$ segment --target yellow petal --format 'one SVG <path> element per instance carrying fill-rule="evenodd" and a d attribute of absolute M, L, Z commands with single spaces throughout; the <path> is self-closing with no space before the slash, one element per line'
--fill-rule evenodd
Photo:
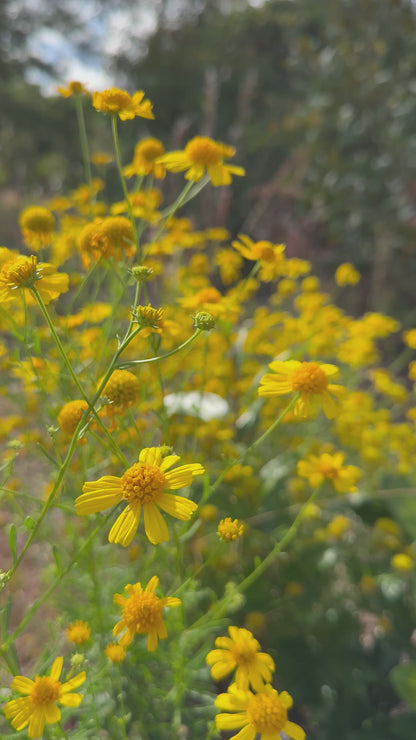
<path fill-rule="evenodd" d="M 140 518 L 141 508 L 140 506 L 132 510 L 128 505 L 116 520 L 111 529 L 108 538 L 108 542 L 120 544 L 124 547 L 128 546 L 131 542 L 137 530 Z"/>
<path fill-rule="evenodd" d="M 185 521 L 190 519 L 193 513 L 198 507 L 196 503 L 183 497 L 173 494 L 161 493 L 157 500 L 157 505 L 163 510 L 175 518 Z"/>
<path fill-rule="evenodd" d="M 165 521 L 159 511 L 154 504 L 147 504 L 143 506 L 144 512 L 144 523 L 146 535 L 152 544 L 157 544 L 169 540 L 169 532 Z"/>

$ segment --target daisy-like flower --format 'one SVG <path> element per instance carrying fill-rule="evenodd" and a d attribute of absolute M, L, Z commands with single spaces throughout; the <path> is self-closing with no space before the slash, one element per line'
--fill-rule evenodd
<path fill-rule="evenodd" d="M 243 535 L 245 530 L 245 525 L 237 519 L 232 520 L 229 516 L 219 522 L 217 531 L 222 540 L 229 542 L 233 541 L 237 539 Z"/>
<path fill-rule="evenodd" d="M 335 273 L 335 281 L 338 286 L 353 285 L 357 284 L 361 277 L 360 273 L 356 269 L 351 263 L 344 263 L 339 265 Z"/>
<path fill-rule="evenodd" d="M 55 223 L 53 215 L 49 209 L 41 206 L 30 206 L 22 211 L 19 217 L 19 224 L 25 241 L 28 246 L 35 250 L 48 246 L 50 243 L 53 235 Z"/>
<path fill-rule="evenodd" d="M 138 462 L 128 469 L 121 478 L 113 476 L 104 476 L 96 481 L 86 482 L 83 487 L 83 494 L 76 499 L 75 503 L 77 515 L 85 515 L 100 512 L 123 501 L 127 501 L 127 506 L 119 516 L 110 531 L 109 542 L 118 543 L 125 547 L 130 544 L 137 530 L 143 507 L 145 532 L 151 544 L 157 544 L 169 540 L 169 533 L 166 523 L 159 510 L 159 508 L 176 518 L 185 521 L 189 519 L 197 508 L 197 504 L 181 496 L 165 492 L 190 485 L 194 476 L 202 474 L 205 469 L 199 464 L 187 464 L 168 471 L 180 458 L 176 455 L 163 456 L 161 447 L 144 448 L 140 453 Z"/>
<path fill-rule="evenodd" d="M 209 652 L 206 658 L 207 664 L 211 666 L 211 675 L 214 680 L 219 681 L 236 669 L 235 679 L 237 690 L 248 691 L 250 686 L 256 691 L 263 691 L 264 685 L 271 682 L 275 666 L 273 659 L 267 654 L 260 651 L 261 646 L 248 629 L 230 626 L 228 630 L 230 637 L 217 637 L 215 643 L 216 649 Z"/>
<path fill-rule="evenodd" d="M 167 637 L 167 632 L 163 620 L 163 607 L 168 606 L 179 606 L 181 602 L 179 598 L 173 597 L 158 598 L 154 592 L 159 582 L 158 576 L 152 576 L 144 591 L 140 583 L 126 585 L 125 590 L 130 594 L 126 597 L 116 593 L 113 598 L 114 602 L 122 607 L 122 619 L 113 627 L 113 633 L 115 637 L 122 635 L 119 641 L 121 647 L 127 647 L 132 641 L 135 635 L 147 633 L 147 650 L 152 652 L 157 648 L 158 639 L 163 639 Z"/>
<path fill-rule="evenodd" d="M 344 387 L 329 383 L 329 379 L 338 374 L 338 368 L 330 364 L 320 364 L 316 362 L 302 362 L 294 360 L 274 361 L 268 366 L 274 372 L 265 374 L 261 379 L 258 392 L 260 396 L 277 396 L 297 391 L 300 395 L 293 409 L 293 415 L 304 418 L 309 415 L 311 408 L 311 402 L 320 398 L 323 410 L 327 418 L 334 418 L 338 411 L 338 403 L 331 395 L 340 396 L 344 391 Z"/>
<path fill-rule="evenodd" d="M 66 87 L 58 87 L 57 90 L 58 93 L 65 98 L 73 96 L 85 95 L 90 96 L 90 94 L 88 90 L 82 82 L 76 81 L 70 81 Z"/>
<path fill-rule="evenodd" d="M 164 179 L 166 171 L 164 165 L 157 161 L 165 152 L 164 147 L 161 141 L 153 137 L 147 137 L 136 144 L 132 163 L 124 168 L 124 175 L 129 178 L 135 175 L 140 176 L 152 175 L 158 179 Z"/>
<path fill-rule="evenodd" d="M 334 454 L 324 453 L 318 456 L 311 454 L 304 459 L 299 461 L 297 465 L 297 472 L 300 477 L 306 478 L 312 488 L 317 488 L 326 480 L 332 482 L 335 490 L 340 493 L 357 491 L 356 484 L 361 476 L 361 472 L 358 467 L 351 465 L 344 465 L 344 461 L 345 455 L 341 452 L 335 452 Z"/>
<path fill-rule="evenodd" d="M 220 730 L 231 730 L 242 728 L 237 734 L 232 736 L 229 740 L 253 740 L 257 737 L 261 740 L 282 740 L 281 730 L 293 740 L 304 740 L 306 734 L 301 727 L 287 719 L 287 711 L 293 704 L 292 697 L 285 691 L 279 693 L 269 685 L 265 686 L 261 693 L 254 694 L 250 691 L 240 691 L 234 683 L 229 689 L 227 693 L 220 694 L 215 701 L 217 707 L 227 712 L 216 715 L 216 727 Z"/>
<path fill-rule="evenodd" d="M 66 630 L 66 634 L 68 639 L 76 645 L 80 645 L 84 643 L 88 640 L 90 636 L 91 630 L 87 622 L 80 620 L 75 620 L 75 622 L 69 624 Z"/>
<path fill-rule="evenodd" d="M 21 290 L 25 290 L 25 297 L 28 304 L 32 305 L 36 302 L 30 291 L 31 288 L 36 288 L 45 305 L 68 290 L 69 278 L 67 274 L 57 272 L 54 265 L 46 263 L 38 263 L 35 255 L 29 257 L 19 256 L 3 265 L 0 271 L 0 303 L 7 304 L 18 298 Z"/>
<path fill-rule="evenodd" d="M 15 676 L 10 687 L 24 696 L 8 702 L 3 709 L 6 718 L 10 720 L 12 725 L 18 732 L 28 726 L 28 738 L 40 738 L 44 731 L 45 723 L 52 724 L 59 722 L 61 717 L 61 712 L 56 702 L 64 706 L 78 707 L 84 696 L 77 693 L 70 693 L 84 682 L 86 677 L 85 671 L 80 673 L 64 683 L 59 682 L 63 664 L 63 657 L 57 657 L 53 662 L 49 676 L 36 676 L 34 681 L 22 676 Z"/>
<path fill-rule="evenodd" d="M 240 233 L 237 238 L 240 239 L 232 242 L 232 246 L 246 259 L 252 261 L 261 260 L 265 262 L 282 262 L 284 257 L 285 245 L 283 244 L 273 244 L 269 241 L 263 240 L 255 242 L 249 237 Z"/>
<path fill-rule="evenodd" d="M 124 648 L 118 643 L 112 642 L 107 645 L 105 649 L 105 653 L 107 657 L 112 663 L 116 664 L 120 663 L 124 660 L 126 656 L 126 652 Z"/>
<path fill-rule="evenodd" d="M 154 119 L 151 101 L 144 98 L 145 93 L 142 91 L 137 91 L 131 96 L 127 91 L 116 88 L 112 88 L 99 92 L 94 92 L 92 103 L 95 109 L 109 115 L 118 115 L 121 120 L 133 119 L 137 116 L 149 119 Z"/>
<path fill-rule="evenodd" d="M 224 160 L 234 156 L 235 152 L 234 148 L 215 141 L 208 137 L 202 136 L 196 136 L 186 144 L 185 149 L 168 153 L 156 160 L 165 166 L 168 171 L 179 172 L 187 170 L 185 179 L 195 182 L 199 182 L 207 171 L 213 186 L 227 185 L 231 183 L 231 175 L 243 176 L 246 172 L 242 167 L 225 164 Z"/>

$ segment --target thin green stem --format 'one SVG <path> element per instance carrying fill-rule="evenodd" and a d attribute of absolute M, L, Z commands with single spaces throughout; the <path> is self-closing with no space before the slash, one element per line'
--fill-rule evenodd
<path fill-rule="evenodd" d="M 91 190 L 92 179 L 90 159 L 88 142 L 83 106 L 83 99 L 81 95 L 75 95 L 74 99 L 77 118 L 80 139 L 86 182 Z"/>
<path fill-rule="evenodd" d="M 165 359 L 179 352 L 194 341 L 203 331 L 200 329 L 196 329 L 194 333 L 184 342 L 180 345 L 174 349 L 162 355 L 155 357 L 145 359 L 128 361 L 118 364 L 117 367 L 121 369 L 153 362 L 157 362 L 161 360 Z"/>
<path fill-rule="evenodd" d="M 123 172 L 123 168 L 121 160 L 119 141 L 117 123 L 117 115 L 112 115 L 112 130 L 114 147 L 118 171 L 123 194 L 127 205 L 128 215 L 132 225 L 134 238 L 134 243 L 136 247 L 136 251 L 138 258 L 140 255 L 140 249 L 136 223 L 134 216 L 131 202 L 125 178 Z"/>

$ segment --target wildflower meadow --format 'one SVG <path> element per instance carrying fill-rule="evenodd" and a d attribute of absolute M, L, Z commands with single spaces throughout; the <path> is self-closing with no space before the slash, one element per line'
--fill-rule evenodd
<path fill-rule="evenodd" d="M 415 435 L 416 328 L 404 331 L 396 320 L 379 312 L 353 317 L 340 307 L 344 293 L 359 289 L 361 275 L 352 263 L 339 264 L 329 286 L 322 287 L 311 262 L 291 256 L 284 245 L 215 226 L 200 231 L 192 210 L 194 199 L 204 201 L 205 188 L 230 187 L 245 174 L 233 147 L 203 135 L 191 137 L 182 150 L 170 151 L 151 132 L 154 111 L 150 91 L 132 93 L 116 88 L 92 93 L 79 82 L 59 89 L 79 130 L 85 177 L 76 189 L 47 201 L 23 203 L 19 219 L 20 243 L 0 247 L 1 370 L 1 554 L 0 737 L 7 738 L 146 740 L 304 740 L 382 740 L 413 738 L 416 722 L 416 562 Z M 114 150 L 93 153 L 84 113 L 91 106 L 107 123 Z M 137 145 L 124 162 L 120 148 L 125 120 L 137 128 Z M 177 196 L 168 201 L 164 183 L 175 183 Z M 108 182 L 118 198 L 108 198 Z"/>

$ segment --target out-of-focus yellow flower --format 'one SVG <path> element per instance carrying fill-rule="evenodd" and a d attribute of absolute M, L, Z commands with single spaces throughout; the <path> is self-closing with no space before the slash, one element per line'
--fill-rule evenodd
<path fill-rule="evenodd" d="M 403 340 L 407 345 L 408 346 L 413 349 L 416 349 L 416 329 L 411 329 L 406 331 L 402 333 Z"/>
<path fill-rule="evenodd" d="M 99 111 L 109 115 L 118 115 L 121 120 L 133 119 L 137 116 L 149 119 L 154 119 L 151 101 L 144 98 L 145 93 L 142 91 L 137 91 L 131 96 L 127 91 L 116 88 L 112 88 L 99 92 L 94 92 L 92 103 L 94 107 Z"/>
<path fill-rule="evenodd" d="M 235 679 L 237 688 L 246 691 L 250 686 L 256 691 L 262 691 L 264 685 L 271 682 L 275 666 L 273 659 L 266 653 L 260 652 L 261 646 L 248 629 L 231 626 L 228 629 L 229 637 L 218 637 L 215 641 L 215 649 L 209 652 L 206 658 L 207 664 L 211 666 L 211 676 L 215 681 L 219 681 L 235 670 Z"/>
<path fill-rule="evenodd" d="M 118 643 L 112 642 L 107 645 L 105 649 L 105 653 L 108 659 L 115 664 L 121 663 L 126 657 L 126 652 L 124 648 Z"/>
<path fill-rule="evenodd" d="M 84 643 L 89 639 L 91 632 L 88 622 L 85 622 L 81 620 L 75 620 L 75 623 L 70 623 L 66 631 L 67 638 L 76 645 L 80 645 Z"/>
<path fill-rule="evenodd" d="M 245 525 L 237 519 L 232 520 L 229 516 L 219 522 L 218 527 L 218 533 L 222 540 L 229 542 L 233 541 L 237 539 L 242 536 L 245 530 Z"/>
<path fill-rule="evenodd" d="M 63 665 L 63 657 L 57 657 L 52 664 L 50 676 L 36 676 L 34 681 L 22 676 L 15 676 L 10 687 L 25 696 L 8 702 L 3 709 L 6 718 L 10 720 L 13 727 L 19 732 L 28 726 L 28 738 L 40 738 L 44 731 L 45 723 L 54 724 L 60 721 L 61 715 L 60 709 L 56 706 L 57 702 L 64 706 L 77 707 L 83 699 L 83 695 L 71 692 L 85 681 L 86 675 L 83 671 L 63 684 L 59 680 Z"/>
<path fill-rule="evenodd" d="M 140 176 L 152 175 L 158 179 L 164 179 L 166 170 L 162 163 L 157 161 L 165 152 L 164 147 L 161 141 L 153 137 L 147 137 L 138 142 L 135 148 L 132 163 L 124 168 L 124 175 L 129 178 L 135 175 Z"/>
<path fill-rule="evenodd" d="M 72 436 L 74 433 L 80 421 L 88 407 L 86 400 L 74 400 L 65 404 L 60 411 L 58 415 L 58 423 L 63 432 L 68 436 Z"/>
<path fill-rule="evenodd" d="M 114 156 L 111 153 L 102 151 L 98 151 L 91 154 L 91 162 L 96 166 L 101 166 L 106 165 L 110 163 L 114 160 Z"/>
<path fill-rule="evenodd" d="M 309 455 L 304 460 L 300 460 L 297 465 L 297 472 L 300 477 L 306 478 L 312 488 L 317 488 L 326 480 L 330 481 L 337 492 L 343 493 L 356 491 L 356 484 L 361 476 L 361 471 L 356 466 L 350 465 L 344 465 L 344 455 L 341 451 L 333 454 L 325 453 L 318 455 Z"/>
<path fill-rule="evenodd" d="M 327 533 L 339 540 L 347 530 L 348 531 L 351 527 L 351 523 L 350 519 L 343 515 L 336 515 L 332 520 L 327 527 Z"/>
<path fill-rule="evenodd" d="M 83 83 L 76 81 L 70 81 L 67 87 L 58 87 L 57 92 L 61 95 L 66 98 L 73 96 L 85 95 L 90 97 L 90 93 Z"/>
<path fill-rule="evenodd" d="M 391 566 L 396 570 L 403 573 L 408 572 L 413 569 L 414 565 L 414 560 L 410 556 L 405 553 L 397 553 L 392 557 L 391 562 Z"/>
<path fill-rule="evenodd" d="M 41 206 L 30 206 L 22 211 L 19 217 L 19 224 L 26 244 L 32 249 L 37 250 L 47 246 L 51 243 L 55 225 L 54 217 L 50 210 Z"/>
<path fill-rule="evenodd" d="M 304 740 L 305 734 L 301 727 L 287 719 L 287 710 L 291 708 L 293 704 L 292 697 L 285 691 L 279 693 L 269 685 L 266 685 L 262 691 L 254 694 L 250 691 L 243 691 L 238 689 L 236 684 L 232 684 L 229 688 L 227 693 L 220 694 L 215 701 L 216 707 L 226 711 L 217 715 L 215 720 L 217 729 L 227 731 L 242 728 L 237 734 L 232 736 L 229 740 L 253 740 L 257 737 L 261 740 L 281 740 L 281 730 L 293 740 Z"/>
<path fill-rule="evenodd" d="M 286 361 L 274 361 L 269 366 L 273 373 L 269 373 L 260 378 L 259 396 L 276 396 L 298 391 L 300 395 L 293 409 L 294 416 L 307 417 L 311 409 L 311 401 L 320 398 L 325 415 L 329 418 L 335 417 L 338 411 L 338 405 L 331 394 L 338 396 L 345 391 L 343 387 L 329 383 L 329 379 L 338 374 L 338 367 L 328 364 L 319 364 L 315 362 L 303 362 L 292 360 Z"/>
<path fill-rule="evenodd" d="M 54 265 L 46 263 L 38 263 L 36 256 L 32 255 L 30 257 L 20 256 L 3 265 L 0 271 L 0 303 L 7 304 L 20 297 L 20 292 L 25 290 L 25 297 L 27 304 L 32 305 L 36 302 L 30 290 L 36 289 L 44 303 L 46 304 L 68 290 L 69 279 L 67 274 L 57 272 Z"/>
<path fill-rule="evenodd" d="M 169 540 L 169 533 L 166 523 L 159 510 L 161 509 L 174 517 L 183 521 L 189 520 L 197 507 L 196 503 L 182 496 L 165 492 L 188 486 L 192 483 L 193 477 L 203 473 L 204 469 L 199 463 L 187 464 L 168 471 L 180 458 L 176 455 L 168 455 L 164 457 L 162 448 L 144 448 L 140 453 L 138 462 L 126 470 L 121 478 L 114 476 L 104 476 L 97 480 L 84 483 L 83 492 L 75 501 L 77 515 L 86 515 L 99 512 L 114 506 L 124 500 L 128 505 L 118 517 L 109 534 L 109 542 L 118 543 L 125 547 L 130 544 L 138 528 L 142 509 L 144 514 L 144 524 L 146 535 L 153 545 Z"/>
<path fill-rule="evenodd" d="M 195 182 L 200 181 L 206 172 L 214 186 L 227 185 L 231 183 L 231 175 L 243 176 L 245 172 L 242 167 L 227 164 L 223 161 L 235 155 L 235 148 L 215 141 L 208 137 L 198 136 L 190 140 L 186 145 L 184 150 L 170 152 L 160 157 L 157 161 L 171 171 L 176 172 L 187 170 L 185 178 Z"/>
<path fill-rule="evenodd" d="M 353 285 L 357 284 L 362 276 L 351 263 L 342 263 L 337 269 L 335 273 L 335 281 L 338 286 Z"/>
<path fill-rule="evenodd" d="M 152 652 L 157 648 L 158 639 L 163 639 L 167 637 L 167 632 L 163 620 L 163 608 L 179 606 L 181 602 L 179 598 L 173 597 L 158 598 L 154 592 L 158 585 L 159 580 L 157 576 L 152 576 L 144 591 L 140 582 L 132 585 L 128 584 L 125 588 L 130 596 L 126 597 L 119 594 L 114 594 L 114 600 L 122 609 L 122 618 L 112 630 L 115 637 L 121 636 L 118 644 L 124 648 L 130 644 L 136 634 L 148 634 L 147 641 L 147 650 Z"/>
<path fill-rule="evenodd" d="M 81 257 L 86 267 L 90 266 L 90 257 L 98 261 L 102 257 L 106 258 L 113 257 L 120 262 L 124 256 L 129 257 L 133 256 L 135 252 L 134 237 L 131 221 L 123 216 L 111 216 L 104 219 L 98 219 L 84 226 L 79 235 L 77 241 L 78 247 L 81 253 Z"/>
<path fill-rule="evenodd" d="M 123 369 L 115 369 L 106 384 L 102 392 L 109 400 L 111 404 L 106 407 L 107 414 L 112 418 L 116 414 L 122 414 L 139 400 L 141 392 L 141 385 L 135 374 Z"/>

